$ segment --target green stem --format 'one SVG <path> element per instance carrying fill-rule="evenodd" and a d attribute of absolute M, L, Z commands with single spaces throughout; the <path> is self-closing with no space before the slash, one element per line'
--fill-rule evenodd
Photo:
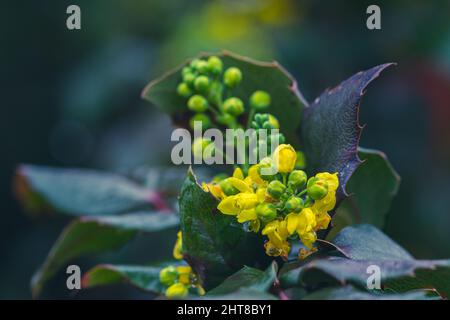
<path fill-rule="evenodd" d="M 252 120 L 254 117 L 255 111 L 252 107 L 251 109 L 248 116 L 247 125 L 247 129 L 249 129 L 251 125 Z"/>

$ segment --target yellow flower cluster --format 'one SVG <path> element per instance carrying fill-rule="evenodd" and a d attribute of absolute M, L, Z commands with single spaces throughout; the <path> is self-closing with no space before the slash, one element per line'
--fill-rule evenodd
<path fill-rule="evenodd" d="M 163 285 L 167 287 L 165 294 L 166 298 L 181 298 L 187 296 L 190 288 L 196 288 L 199 295 L 204 295 L 205 292 L 198 279 L 198 278 L 190 266 L 167 266 L 161 270 L 159 275 L 160 281 Z M 182 250 L 182 234 L 180 230 L 177 235 L 177 240 L 173 250 L 173 255 L 175 259 L 179 260 L 183 259 Z"/>
<path fill-rule="evenodd" d="M 301 170 L 295 170 L 297 159 L 297 153 L 291 145 L 281 144 L 275 150 L 270 158 L 263 159 L 260 163 L 249 168 L 247 177 L 240 168 L 235 169 L 233 175 L 218 182 L 203 184 L 203 188 L 219 199 L 218 210 L 223 214 L 235 216 L 238 222 L 246 225 L 249 231 L 258 232 L 262 229 L 261 234 L 267 236 L 268 240 L 265 244 L 266 254 L 270 256 L 280 256 L 287 259 L 291 249 L 291 242 L 298 238 L 308 250 L 314 250 L 313 245 L 317 239 L 316 231 L 327 228 L 331 219 L 328 213 L 336 206 L 336 191 L 339 185 L 337 173 L 331 174 L 326 172 L 320 173 L 308 179 L 305 172 Z M 261 167 L 275 166 L 278 173 L 271 176 L 265 176 L 261 174 Z"/>

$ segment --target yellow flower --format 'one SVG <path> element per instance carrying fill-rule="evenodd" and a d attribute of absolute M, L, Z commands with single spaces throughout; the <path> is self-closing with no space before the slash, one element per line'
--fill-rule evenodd
<path fill-rule="evenodd" d="M 315 228 L 317 223 L 315 213 L 309 208 L 305 208 L 299 213 L 291 213 L 287 215 L 285 219 L 287 223 L 287 229 L 290 235 L 296 232 L 305 246 L 311 248 L 313 243 L 316 241 L 317 237 L 316 238 Z"/>
<path fill-rule="evenodd" d="M 264 202 L 266 198 L 266 188 L 261 186 L 254 190 L 253 186 L 255 183 L 250 176 L 244 178 L 244 175 L 238 167 L 234 172 L 232 177 L 227 179 L 232 186 L 237 189 L 240 193 L 234 195 L 226 196 L 224 198 L 219 204 L 217 208 L 224 214 L 237 216 L 237 221 L 240 223 L 250 222 L 249 229 L 254 232 L 259 231 L 260 226 L 260 222 L 257 216 L 255 209 L 258 204 Z M 257 181 L 255 186 L 259 185 Z"/>
<path fill-rule="evenodd" d="M 265 244 L 266 254 L 270 256 L 280 256 L 287 259 L 288 255 L 290 251 L 290 246 L 287 240 L 289 233 L 287 229 L 287 225 L 286 221 L 282 220 L 274 220 L 269 222 L 262 231 L 262 235 L 266 235 L 269 240 Z"/>
<path fill-rule="evenodd" d="M 179 282 L 185 285 L 190 285 L 191 283 L 191 278 L 192 270 L 190 266 L 178 266 L 176 269 L 178 273 L 179 276 L 178 281 Z"/>
<path fill-rule="evenodd" d="M 274 150 L 273 157 L 273 162 L 275 163 L 276 167 L 280 173 L 288 173 L 292 171 L 295 167 L 297 156 L 296 152 L 292 146 L 288 144 L 281 144 Z"/>
<path fill-rule="evenodd" d="M 182 246 L 182 233 L 180 230 L 177 234 L 177 239 L 175 245 L 173 249 L 173 255 L 175 259 L 179 260 L 183 259 Z"/>
<path fill-rule="evenodd" d="M 171 298 L 180 298 L 185 297 L 188 293 L 188 288 L 184 285 L 181 283 L 176 283 L 167 288 L 167 289 L 165 292 L 166 297 Z"/>
<path fill-rule="evenodd" d="M 339 185 L 337 173 L 332 174 L 325 172 L 316 174 L 316 177 L 327 182 L 328 186 L 328 191 L 326 196 L 320 200 L 316 200 L 311 208 L 315 214 L 317 223 L 316 230 L 323 229 L 327 228 L 331 219 L 328 213 L 330 211 L 335 207 L 336 203 L 336 191 Z"/>

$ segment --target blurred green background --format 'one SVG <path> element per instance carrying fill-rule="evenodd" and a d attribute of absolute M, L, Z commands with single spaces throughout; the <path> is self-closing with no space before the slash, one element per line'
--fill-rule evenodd
<path fill-rule="evenodd" d="M 311 101 L 326 88 L 335 85 L 358 71 L 386 62 L 397 62 L 398 66 L 388 71 L 371 86 L 363 100 L 360 117 L 365 124 L 361 146 L 384 150 L 402 178 L 400 190 L 392 205 L 387 233 L 419 258 L 450 258 L 450 1 L 376 1 L 382 11 L 382 30 L 371 31 L 366 28 L 366 7 L 374 1 L 310 1 L 278 0 L 218 1 L 180 0 L 148 1 L 141 0 L 53 1 L 6 1 L 0 3 L 1 66 L 0 171 L 1 222 L 0 227 L 0 298 L 30 298 L 29 283 L 33 271 L 37 269 L 68 219 L 63 217 L 35 217 L 25 214 L 14 197 L 11 186 L 15 167 L 20 163 L 32 163 L 44 165 L 90 167 L 127 173 L 141 165 L 170 165 L 170 144 L 160 142 L 169 140 L 171 131 L 168 118 L 140 99 L 140 92 L 149 80 L 200 51 L 227 49 L 259 59 L 277 60 L 294 75 L 304 96 Z M 145 244 L 128 247 L 127 253 L 107 254 L 100 258 L 109 261 L 125 257 L 132 263 L 144 251 L 147 259 L 170 256 L 171 243 L 156 246 L 150 237 Z M 83 294 L 72 295 L 63 290 L 64 276 L 62 272 L 45 293 L 45 298 L 104 297 L 120 292 L 116 297 L 138 297 L 139 293 L 115 289 L 95 295 Z M 66 27 L 66 7 L 71 4 L 80 5 L 82 14 L 82 31 L 69 31 Z M 81 260 L 80 265 L 92 266 L 91 260 Z M 175 231 L 166 237 L 174 239 Z"/>

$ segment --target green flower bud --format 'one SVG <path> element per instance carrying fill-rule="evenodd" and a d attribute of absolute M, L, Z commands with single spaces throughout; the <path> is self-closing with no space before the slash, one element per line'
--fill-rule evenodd
<path fill-rule="evenodd" d="M 189 99 L 187 104 L 189 109 L 195 112 L 203 112 L 207 110 L 208 108 L 208 102 L 205 97 L 204 97 L 201 95 L 194 95 Z"/>
<path fill-rule="evenodd" d="M 170 286 L 176 282 L 178 278 L 178 273 L 175 267 L 173 266 L 169 266 L 164 268 L 160 271 L 159 278 L 161 283 L 167 286 Z"/>
<path fill-rule="evenodd" d="M 183 78 L 183 82 L 184 82 L 189 86 L 193 86 L 194 82 L 196 77 L 194 73 L 191 72 L 189 73 L 184 74 L 182 78 Z"/>
<path fill-rule="evenodd" d="M 234 124 L 236 120 L 235 119 L 231 114 L 225 113 L 226 114 L 218 115 L 216 118 L 217 122 L 223 125 L 227 125 L 230 126 Z"/>
<path fill-rule="evenodd" d="M 230 67 L 225 71 L 223 79 L 226 86 L 230 88 L 233 88 L 240 84 L 242 80 L 242 74 L 241 70 L 235 67 Z"/>
<path fill-rule="evenodd" d="M 298 197 L 292 196 L 285 202 L 285 209 L 291 212 L 293 211 L 298 212 L 303 208 L 304 204 L 304 203 L 302 199 Z"/>
<path fill-rule="evenodd" d="M 213 74 L 216 75 L 220 74 L 222 72 L 223 66 L 221 59 L 216 56 L 210 56 L 207 62 L 209 71 Z"/>
<path fill-rule="evenodd" d="M 202 124 L 202 129 L 206 129 L 210 127 L 211 123 L 209 116 L 203 113 L 201 113 L 194 115 L 190 120 L 190 126 L 193 130 L 196 121 L 200 121 Z"/>
<path fill-rule="evenodd" d="M 194 157 L 199 158 L 207 158 L 212 157 L 212 154 L 206 155 L 204 155 L 204 150 L 213 142 L 211 141 L 206 139 L 200 138 L 195 138 L 192 144 L 192 150 Z"/>
<path fill-rule="evenodd" d="M 185 98 L 187 98 L 191 96 L 192 94 L 192 92 L 188 85 L 184 82 L 181 82 L 177 87 L 177 93 L 181 96 Z"/>
<path fill-rule="evenodd" d="M 189 73 L 193 73 L 192 67 L 191 69 L 189 66 L 184 66 L 186 67 L 183 67 L 181 72 L 182 76 L 184 76 Z"/>
<path fill-rule="evenodd" d="M 262 111 L 266 109 L 270 106 L 271 101 L 271 97 L 270 96 L 267 92 L 260 90 L 258 90 L 253 93 L 250 97 L 250 106 L 257 111 Z"/>
<path fill-rule="evenodd" d="M 225 194 L 225 195 L 229 196 L 238 194 L 239 192 L 239 190 L 234 187 L 231 183 L 229 179 L 225 179 L 220 182 L 220 187 Z"/>
<path fill-rule="evenodd" d="M 307 181 L 307 176 L 305 172 L 301 170 L 295 170 L 290 173 L 288 181 L 288 185 L 296 189 L 302 188 L 306 183 Z"/>
<path fill-rule="evenodd" d="M 319 200 L 323 198 L 327 195 L 328 191 L 328 183 L 315 177 L 313 177 L 308 180 L 307 187 L 307 192 L 308 196 L 315 200 Z"/>
<path fill-rule="evenodd" d="M 276 172 L 275 168 L 273 166 L 272 160 L 269 158 L 265 158 L 261 160 L 258 166 L 258 173 L 263 180 L 267 181 L 271 181 L 275 179 L 276 178 L 276 174 L 265 174 L 264 175 L 262 170 L 265 168 L 266 168 L 268 169 L 272 167 L 272 172 Z M 271 170 L 264 170 L 266 171 L 264 173 L 266 173 Z"/>
<path fill-rule="evenodd" d="M 277 180 L 274 180 L 270 182 L 268 186 L 267 191 L 271 197 L 275 199 L 279 199 L 284 192 L 285 192 L 286 186 L 281 182 Z"/>
<path fill-rule="evenodd" d="M 274 219 L 277 215 L 277 211 L 275 206 L 273 204 L 267 203 L 261 203 L 263 204 L 259 204 L 256 208 L 256 213 L 258 217 L 265 221 L 269 221 Z"/>
<path fill-rule="evenodd" d="M 193 59 L 190 63 L 190 65 L 191 69 L 197 70 L 195 69 L 197 69 L 197 65 L 200 61 L 200 59 Z"/>
<path fill-rule="evenodd" d="M 223 104 L 223 108 L 225 112 L 234 116 L 238 116 L 244 112 L 244 107 L 243 103 L 240 99 L 235 97 L 231 97 L 231 98 L 226 99 Z"/>
<path fill-rule="evenodd" d="M 210 81 L 208 77 L 203 75 L 201 75 L 197 77 L 194 82 L 194 86 L 197 91 L 204 93 L 208 91 L 210 86 Z"/>
<path fill-rule="evenodd" d="M 195 69 L 201 74 L 207 74 L 209 70 L 208 64 L 207 62 L 203 60 L 199 60 L 196 64 Z"/>

